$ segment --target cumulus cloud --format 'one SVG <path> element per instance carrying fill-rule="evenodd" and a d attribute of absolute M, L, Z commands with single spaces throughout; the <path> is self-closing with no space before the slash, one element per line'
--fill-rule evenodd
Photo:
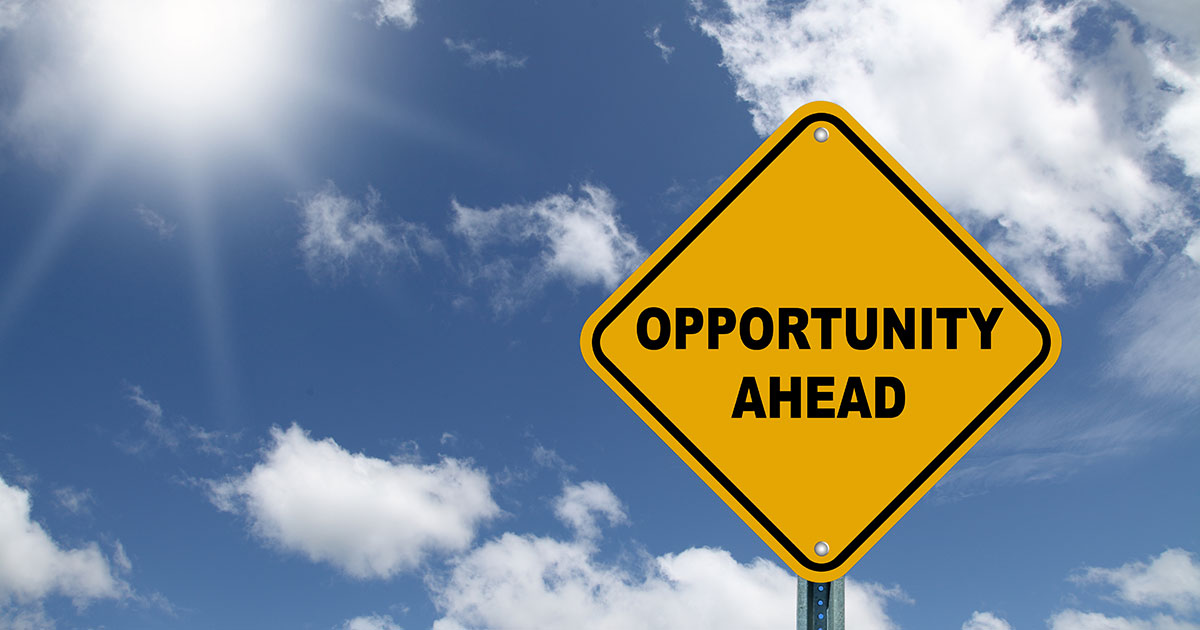
<path fill-rule="evenodd" d="M 314 279 L 323 278 L 337 279 L 345 275 L 353 265 L 362 264 L 379 266 L 402 254 L 413 264 L 418 264 L 420 255 L 437 253 L 441 248 L 441 243 L 423 226 L 399 220 L 388 225 L 378 218 L 378 210 L 383 200 L 377 190 L 370 188 L 364 200 L 360 201 L 342 194 L 333 182 L 329 182 L 320 190 L 302 197 L 299 202 L 302 225 L 302 234 L 299 245 L 307 270 Z"/>
<path fill-rule="evenodd" d="M 434 630 L 565 628 L 589 630 L 638 628 L 643 629 L 787 628 L 794 625 L 796 575 L 761 557 L 745 564 L 737 561 L 724 549 L 696 548 L 655 557 L 645 555 L 624 564 L 610 564 L 597 559 L 597 541 L 578 535 L 574 541 L 506 533 L 453 560 L 449 575 L 429 580 L 441 616 L 434 624 Z M 604 484 L 589 482 L 566 486 L 554 506 L 558 517 L 577 531 L 588 530 L 595 537 L 601 532 L 596 515 L 604 515 L 609 525 L 626 519 L 619 501 Z M 847 580 L 846 593 L 847 626 L 862 630 L 893 630 L 896 626 L 886 614 L 887 602 L 904 598 L 898 590 Z"/>
<path fill-rule="evenodd" d="M 1117 597 L 1130 604 L 1150 607 L 1167 606 L 1179 615 L 1200 611 L 1200 566 L 1189 552 L 1174 547 L 1165 551 L 1149 563 L 1133 562 L 1114 569 L 1090 567 L 1072 579 L 1079 583 L 1102 583 L 1115 587 Z"/>
<path fill-rule="evenodd" d="M 486 50 L 477 42 L 445 38 L 444 42 L 449 50 L 466 55 L 468 65 L 475 67 L 480 67 L 489 65 L 501 70 L 524 67 L 528 57 L 515 55 L 498 49 Z"/>
<path fill-rule="evenodd" d="M 594 539 L 599 535 L 600 529 L 598 521 L 602 516 L 610 526 L 627 521 L 626 513 L 620 501 L 607 485 L 599 482 L 589 481 L 578 484 L 567 485 L 555 503 L 555 515 L 582 539 Z"/>
<path fill-rule="evenodd" d="M 1005 620 L 989 612 L 985 612 L 975 611 L 970 619 L 962 625 L 962 630 L 1012 630 L 1012 626 Z"/>
<path fill-rule="evenodd" d="M 71 598 L 78 606 L 97 599 L 119 599 L 129 594 L 129 586 L 113 575 L 109 562 L 94 542 L 75 549 L 64 549 L 57 544 L 40 524 L 32 519 L 30 493 L 22 488 L 9 485 L 0 477 L 0 604 L 15 601 L 19 603 L 35 602 L 50 595 L 61 595 Z"/>
<path fill-rule="evenodd" d="M 357 578 L 386 578 L 415 567 L 432 553 L 463 551 L 469 547 L 479 526 L 500 512 L 491 495 L 487 474 L 458 459 L 444 458 L 436 464 L 423 465 L 406 461 L 389 461 L 347 451 L 330 438 L 314 439 L 297 425 L 285 429 L 273 428 L 271 434 L 272 443 L 250 472 L 210 484 L 211 498 L 219 508 L 244 514 L 254 534 L 281 549 L 300 553 L 312 561 L 328 563 Z"/>
<path fill-rule="evenodd" d="M 435 587 L 435 599 L 445 615 L 434 624 L 434 630 L 463 630 L 469 628 L 577 628 L 581 630 L 617 628 L 782 628 L 794 621 L 795 580 L 779 567 L 762 559 L 743 566 L 725 551 L 710 549 L 693 549 L 652 559 L 640 575 L 595 561 L 587 545 L 509 533 L 478 548 L 456 562 L 448 582 Z"/>
<path fill-rule="evenodd" d="M 741 564 L 723 549 L 694 548 L 648 559 L 634 570 L 606 564 L 594 558 L 592 547 L 584 543 L 506 533 L 457 560 L 448 579 L 434 586 L 435 600 L 444 616 L 434 623 L 433 630 L 460 630 L 490 628 L 575 628 L 583 630 L 640 628 L 645 630 L 662 629 L 786 628 L 794 625 L 796 576 L 764 558 Z M 896 627 L 883 613 L 889 591 L 847 580 L 847 626 L 862 630 L 890 630 Z"/>
<path fill-rule="evenodd" d="M 803 102 L 829 99 L 846 107 L 931 193 L 967 224 L 1022 282 L 1049 303 L 1068 299 L 1067 280 L 1098 283 L 1122 277 L 1125 261 L 1147 243 L 1174 239 L 1191 229 L 1180 195 L 1195 195 L 1186 181 L 1164 182 L 1154 174 L 1163 149 L 1192 173 L 1198 165 L 1194 142 L 1166 138 L 1186 138 L 1200 126 L 1189 104 L 1196 94 L 1194 65 L 1181 62 L 1183 47 L 1166 45 L 1161 38 L 1139 44 L 1129 23 L 1116 22 L 1111 40 L 1098 42 L 1088 56 L 1081 55 L 1075 26 L 1093 2 L 1069 2 L 1052 9 L 1037 3 L 1013 5 L 1005 0 L 950 0 L 917 4 L 900 0 L 817 0 L 786 7 L 763 0 L 728 0 L 725 12 L 700 9 L 696 24 L 722 47 L 723 63 L 736 82 L 737 95 L 748 103 L 755 129 L 765 136 Z"/>
<path fill-rule="evenodd" d="M 385 615 L 371 615 L 356 617 L 348 620 L 341 626 L 341 630 L 402 630 L 402 627 L 395 623 L 391 616 Z"/>
<path fill-rule="evenodd" d="M 579 193 L 554 194 L 529 204 L 513 204 L 485 210 L 468 207 L 452 200 L 453 217 L 452 230 L 466 241 L 474 253 L 483 261 L 471 272 L 472 280 L 491 284 L 496 288 L 492 305 L 499 311 L 511 311 L 552 279 L 560 279 L 574 287 L 595 283 L 611 290 L 646 257 L 634 236 L 621 225 L 616 213 L 616 201 L 608 190 L 588 183 L 580 188 Z M 537 252 L 533 259 L 515 254 L 512 250 L 532 246 Z"/>

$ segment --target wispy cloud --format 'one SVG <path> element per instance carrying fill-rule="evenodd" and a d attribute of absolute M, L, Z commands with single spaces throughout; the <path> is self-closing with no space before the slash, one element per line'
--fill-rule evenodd
<path fill-rule="evenodd" d="M 1148 272 L 1128 304 L 1123 307 L 1108 331 L 1116 346 L 1116 353 L 1109 368 L 1111 375 L 1132 380 L 1150 394 L 1174 394 L 1194 397 L 1200 394 L 1200 316 L 1200 264 L 1186 253 L 1176 256 L 1158 268 Z"/>
<path fill-rule="evenodd" d="M 555 450 L 539 443 L 534 445 L 532 452 L 532 458 L 534 463 L 541 467 L 556 470 L 565 473 L 575 471 L 574 467 L 570 464 Z"/>
<path fill-rule="evenodd" d="M 505 205 L 486 210 L 467 207 L 456 200 L 451 203 L 454 214 L 452 230 L 467 242 L 478 263 L 469 270 L 470 280 L 493 287 L 492 304 L 496 312 L 512 312 L 552 280 L 559 279 L 574 287 L 596 284 L 611 290 L 644 259 L 645 255 L 634 236 L 623 227 L 616 214 L 616 201 L 609 191 L 597 185 L 584 184 L 577 195 L 570 193 L 552 195 L 531 203 Z M 534 258 L 514 251 L 531 247 L 537 248 Z"/>
<path fill-rule="evenodd" d="M 653 28 L 646 31 L 646 36 L 659 51 L 664 62 L 669 62 L 671 56 L 676 48 L 665 44 L 661 37 L 661 25 L 655 25 Z"/>
<path fill-rule="evenodd" d="M 152 230 L 161 238 L 165 240 L 171 238 L 176 228 L 174 223 L 169 222 L 160 215 L 142 204 L 138 204 L 134 209 L 135 212 L 141 220 L 144 225 Z"/>
<path fill-rule="evenodd" d="M 515 55 L 498 49 L 489 50 L 482 48 L 482 44 L 478 42 L 445 38 L 444 42 L 449 50 L 461 53 L 466 56 L 468 65 L 473 67 L 492 66 L 500 70 L 524 67 L 528 57 Z"/>
<path fill-rule="evenodd" d="M 331 439 L 316 439 L 294 424 L 286 429 L 272 428 L 272 443 L 250 472 L 209 484 L 211 498 L 220 509 L 245 515 L 253 532 L 261 539 L 283 550 L 298 552 L 313 561 L 328 563 L 357 578 L 385 578 L 415 567 L 432 554 L 462 551 L 469 547 L 479 526 L 498 514 L 487 475 L 463 461 L 445 458 L 434 464 L 385 460 L 347 451 Z"/>
<path fill-rule="evenodd" d="M 53 493 L 56 500 L 60 507 L 73 514 L 78 515 L 85 515 L 89 513 L 91 506 L 95 500 L 90 491 L 86 490 L 78 490 L 69 486 L 56 489 Z"/>
<path fill-rule="evenodd" d="M 818 0 L 784 7 L 764 0 L 729 0 L 724 11 L 700 10 L 695 22 L 722 47 L 723 66 L 729 70 L 760 134 L 768 134 L 798 106 L 812 100 L 832 100 L 844 106 L 1014 273 L 1046 302 L 1066 302 L 1073 293 L 1068 283 L 1100 283 L 1124 277 L 1126 260 L 1150 247 L 1175 247 L 1192 229 L 1185 202 L 1197 197 L 1193 182 L 1158 175 L 1164 164 L 1177 159 L 1190 174 L 1200 169 L 1196 137 L 1200 130 L 1195 48 L 1158 38 L 1136 39 L 1127 14 L 1107 18 L 1112 37 L 1089 42 L 1086 56 L 1076 26 L 1091 3 L 1055 4 L 955 0 L 934 5 L 893 0 Z"/>
<path fill-rule="evenodd" d="M 363 202 L 342 194 L 333 182 L 328 182 L 323 188 L 313 193 L 302 196 L 298 203 L 301 215 L 302 231 L 299 246 L 307 270 L 314 279 L 340 279 L 355 265 L 381 267 L 402 255 L 412 264 L 418 264 L 421 256 L 442 252 L 442 244 L 423 226 L 401 220 L 385 222 L 378 217 L 382 201 L 380 194 L 370 187 Z"/>
<path fill-rule="evenodd" d="M 140 385 L 129 385 L 126 398 L 142 411 L 144 436 L 137 438 L 119 438 L 117 445 L 124 450 L 131 453 L 138 453 L 154 447 L 165 447 L 172 451 L 177 451 L 182 446 L 187 446 L 201 453 L 217 456 L 225 456 L 229 447 L 239 439 L 240 435 L 205 429 L 182 418 L 166 419 L 164 411 L 160 403 L 147 397 Z"/>
<path fill-rule="evenodd" d="M 1029 483 L 1060 481 L 1101 462 L 1128 455 L 1178 431 L 1182 423 L 1180 414 L 1172 412 L 1170 408 L 1136 399 L 1131 403 L 1125 392 L 1098 391 L 1091 394 L 1085 402 L 1076 401 L 1019 412 L 1011 412 L 935 486 L 930 496 L 936 501 L 953 501 L 985 492 L 993 488 Z"/>

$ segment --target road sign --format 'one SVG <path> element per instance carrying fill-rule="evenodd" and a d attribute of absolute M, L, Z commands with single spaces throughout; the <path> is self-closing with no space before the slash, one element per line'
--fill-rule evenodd
<path fill-rule="evenodd" d="M 1061 341 L 1053 319 L 935 200 L 840 107 L 819 101 L 800 108 L 588 318 L 580 342 L 590 367 L 804 579 L 827 583 L 843 575 L 1054 364 Z"/>

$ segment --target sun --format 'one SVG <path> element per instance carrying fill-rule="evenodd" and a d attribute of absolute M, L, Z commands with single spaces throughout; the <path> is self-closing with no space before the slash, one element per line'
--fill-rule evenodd
<path fill-rule="evenodd" d="M 83 79 L 108 119 L 155 134 L 162 133 L 200 135 L 250 124 L 269 115 L 294 72 L 288 62 L 295 57 L 295 37 L 289 21 L 288 3 L 277 0 L 95 0 L 82 5 L 81 34 Z"/>

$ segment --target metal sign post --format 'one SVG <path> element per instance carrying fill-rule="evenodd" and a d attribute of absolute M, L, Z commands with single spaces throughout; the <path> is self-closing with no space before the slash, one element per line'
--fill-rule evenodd
<path fill-rule="evenodd" d="M 810 582 L 801 577 L 798 581 L 797 598 L 797 630 L 845 630 L 844 578 L 839 578 L 831 582 Z"/>

